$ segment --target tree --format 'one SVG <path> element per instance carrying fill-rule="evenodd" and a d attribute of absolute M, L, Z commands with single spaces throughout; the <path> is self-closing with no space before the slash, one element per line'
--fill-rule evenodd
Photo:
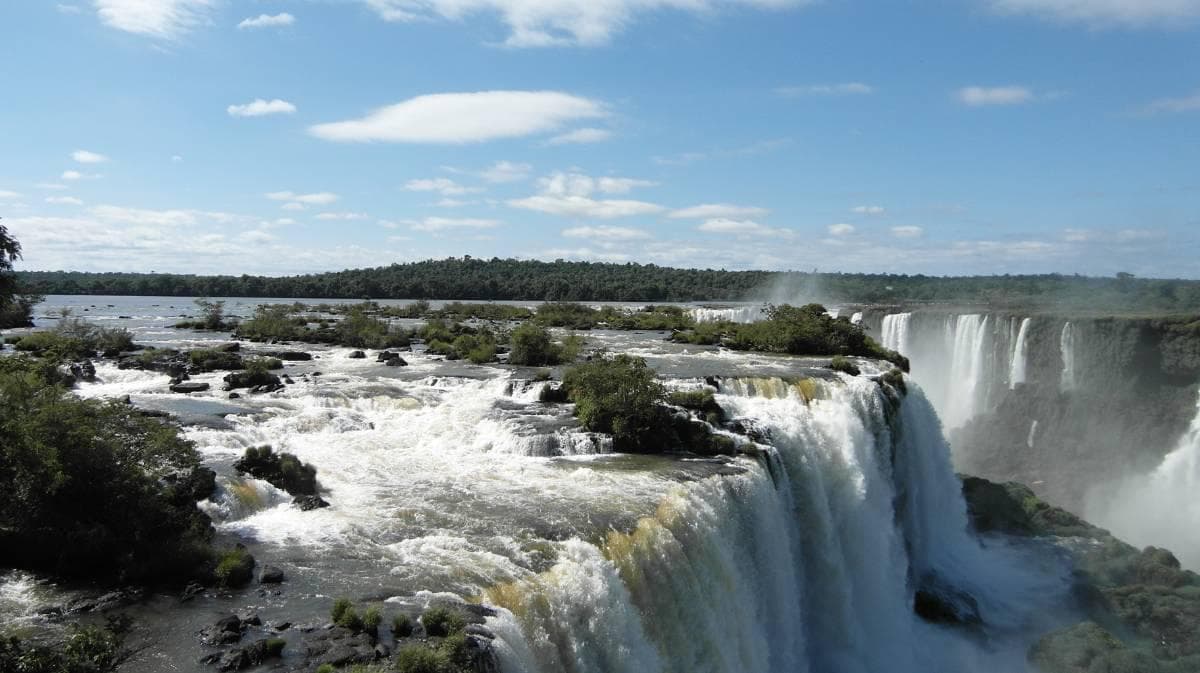
<path fill-rule="evenodd" d="M 42 300 L 41 296 L 20 294 L 16 277 L 12 272 L 14 262 L 21 257 L 22 250 L 18 241 L 10 235 L 6 227 L 0 223 L 0 328 L 30 326 L 33 307 Z"/>
<path fill-rule="evenodd" d="M 575 414 L 588 431 L 612 434 L 615 448 L 619 451 L 645 452 L 662 450 L 669 425 L 669 418 L 664 419 L 665 390 L 644 359 L 622 354 L 611 357 L 602 357 L 569 369 L 564 376 L 563 383 L 576 407 Z"/>

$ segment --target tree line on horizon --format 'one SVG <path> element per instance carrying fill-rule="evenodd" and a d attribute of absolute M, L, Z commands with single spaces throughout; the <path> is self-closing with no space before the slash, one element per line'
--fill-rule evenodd
<path fill-rule="evenodd" d="M 1190 313 L 1200 311 L 1200 280 L 1138 279 L 1127 273 L 1101 277 L 1056 274 L 953 277 L 889 274 L 744 271 L 670 268 L 651 264 L 481 259 L 468 256 L 325 273 L 280 277 L 106 272 L 24 271 L 15 274 L 18 285 L 29 294 L 240 297 L 265 298 L 680 302 L 763 301 L 818 301 L 829 303 L 905 304 L 910 303 L 975 304 L 998 308 L 1038 307 L 1089 310 Z"/>

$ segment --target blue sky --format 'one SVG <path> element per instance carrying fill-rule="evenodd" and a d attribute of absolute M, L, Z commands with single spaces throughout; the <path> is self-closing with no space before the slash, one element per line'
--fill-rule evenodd
<path fill-rule="evenodd" d="M 291 274 L 459 255 L 645 262 L 676 266 L 947 274 L 1052 272 L 1200 278 L 1200 0 L 819 0 L 8 0 L 0 10 L 0 217 L 25 246 L 24 269 Z"/>

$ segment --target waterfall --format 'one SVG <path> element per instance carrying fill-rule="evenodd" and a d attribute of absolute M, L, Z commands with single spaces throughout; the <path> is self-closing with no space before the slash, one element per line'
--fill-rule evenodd
<path fill-rule="evenodd" d="M 1060 338 L 1060 345 L 1062 360 L 1062 369 L 1060 387 L 1062 391 L 1066 392 L 1074 389 L 1076 385 L 1075 364 L 1075 335 L 1073 325 L 1069 322 L 1065 322 Z"/>
<path fill-rule="evenodd" d="M 949 384 L 952 390 L 947 401 L 948 405 L 942 418 L 948 427 L 955 428 L 960 427 L 975 415 L 984 375 L 985 344 L 989 317 L 977 314 L 959 315 L 955 323 Z"/>
<path fill-rule="evenodd" d="M 835 381 L 813 381 L 820 391 L 812 396 L 795 383 L 723 382 L 718 400 L 728 413 L 762 428 L 771 441 L 760 461 L 738 461 L 743 473 L 672 486 L 663 495 L 656 511 L 633 526 L 589 541 L 574 539 L 562 544 L 556 564 L 546 572 L 489 588 L 483 598 L 504 609 L 489 625 L 498 633 L 504 671 L 596 673 L 610 671 L 827 673 L 1025 671 L 1023 627 L 1064 594 L 1069 583 L 1063 570 L 1030 576 L 1014 569 L 1030 565 L 1023 552 L 1001 546 L 984 548 L 970 533 L 963 499 L 936 416 L 915 382 L 894 416 L 892 402 L 869 379 L 848 377 Z M 928 625 L 913 614 L 913 598 L 918 586 L 935 581 L 973 596 L 988 631 L 988 648 L 979 647 L 971 635 Z"/>
<path fill-rule="evenodd" d="M 1031 318 L 1024 318 L 1021 322 L 1016 339 L 1010 366 L 1009 379 L 1009 389 L 1015 389 L 1017 385 L 1026 382 L 1026 372 L 1028 351 L 1027 336 L 1031 321 Z"/>
<path fill-rule="evenodd" d="M 863 312 L 859 311 L 860 312 L 854 312 L 851 317 L 850 320 L 851 323 L 856 325 L 861 324 L 864 316 Z"/>
<path fill-rule="evenodd" d="M 884 316 L 882 324 L 882 343 L 884 347 L 905 354 L 909 353 L 908 332 L 912 313 L 901 313 Z"/>
<path fill-rule="evenodd" d="M 1085 513 L 1088 519 L 1112 531 L 1114 535 L 1137 546 L 1155 545 L 1168 548 L 1177 555 L 1184 567 L 1194 571 L 1200 571 L 1200 540 L 1194 533 L 1200 529 L 1200 500 L 1195 496 L 1200 489 L 1200 401 L 1189 427 L 1173 449 L 1153 472 L 1126 480 L 1113 489 L 1110 484 L 1094 490 L 1089 496 Z"/>
<path fill-rule="evenodd" d="M 743 307 L 721 308 L 700 307 L 689 310 L 691 316 L 697 323 L 718 322 L 725 321 L 739 323 L 750 323 L 762 320 L 766 318 L 765 306 L 744 306 Z"/>

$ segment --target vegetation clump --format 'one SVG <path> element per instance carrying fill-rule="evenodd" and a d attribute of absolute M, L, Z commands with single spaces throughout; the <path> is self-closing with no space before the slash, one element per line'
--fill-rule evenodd
<path fill-rule="evenodd" d="M 555 343 L 546 328 L 534 323 L 525 323 L 513 330 L 510 336 L 510 350 L 508 364 L 537 367 L 550 366 L 571 362 L 577 359 L 583 346 L 583 340 L 576 335 L 569 335 L 559 343 Z"/>
<path fill-rule="evenodd" d="M 10 236 L 6 227 L 0 223 L 0 329 L 28 327 L 32 327 L 32 311 L 34 306 L 42 301 L 44 297 L 29 293 L 23 293 L 20 280 L 12 271 L 14 262 L 21 257 L 21 247 L 18 241 Z"/>
<path fill-rule="evenodd" d="M 256 561 L 243 545 L 239 544 L 233 548 L 223 553 L 220 558 L 214 571 L 214 578 L 219 586 L 230 588 L 236 588 L 244 586 L 251 581 Z"/>
<path fill-rule="evenodd" d="M 829 368 L 835 371 L 842 372 L 852 376 L 857 376 L 861 374 L 861 369 L 849 357 L 838 355 L 832 358 Z"/>
<path fill-rule="evenodd" d="M 203 575 L 211 566 L 212 522 L 195 505 L 194 491 L 169 477 L 192 472 L 200 463 L 193 444 L 182 437 L 177 426 L 160 418 L 150 417 L 125 404 L 80 399 L 72 395 L 56 380 L 54 367 L 22 356 L 0 358 L 0 504 L 0 566 L 37 570 L 59 576 L 113 582 L 150 583 L 185 581 Z"/>
<path fill-rule="evenodd" d="M 72 317 L 69 310 L 63 309 L 55 330 L 35 332 L 18 339 L 14 345 L 17 350 L 54 360 L 75 360 L 93 357 L 100 354 L 113 358 L 123 352 L 135 350 L 137 346 L 133 342 L 132 333 L 122 328 L 107 328 L 99 327 L 81 318 Z"/>
<path fill-rule="evenodd" d="M 465 628 L 467 623 L 463 615 L 456 611 L 445 607 L 435 606 L 427 609 L 421 616 L 421 622 L 427 635 L 434 637 L 444 637 L 461 631 Z"/>
<path fill-rule="evenodd" d="M 903 371 L 909 371 L 908 359 L 896 352 L 885 349 L 867 335 L 862 325 L 830 316 L 823 305 L 813 304 L 797 307 L 785 305 L 767 307 L 767 319 L 751 323 L 718 322 L 701 324 L 689 331 L 676 333 L 673 339 L 687 343 L 724 346 L 731 349 L 799 355 L 835 355 L 868 357 L 890 361 Z"/>
<path fill-rule="evenodd" d="M 0 671 L 19 673 L 110 673 L 116 671 L 133 653 L 124 645 L 128 625 L 127 621 L 117 618 L 108 620 L 106 625 L 72 626 L 64 641 L 51 645 L 29 643 L 16 636 L 0 636 Z"/>
<path fill-rule="evenodd" d="M 712 425 L 719 425 L 726 420 L 725 412 L 716 401 L 713 392 L 708 389 L 691 391 L 674 391 L 667 396 L 667 400 L 670 404 L 697 412 L 705 420 Z"/>
<path fill-rule="evenodd" d="M 316 468 L 309 464 L 303 462 L 293 454 L 285 452 L 276 454 L 270 446 L 248 447 L 242 457 L 234 463 L 234 469 L 241 473 L 247 473 L 254 477 L 268 482 L 294 496 L 302 496 L 317 495 L 319 488 L 316 477 Z"/>
<path fill-rule="evenodd" d="M 239 321 L 235 318 L 227 318 L 224 309 L 225 301 L 211 301 L 206 298 L 198 298 L 193 301 L 200 311 L 200 318 L 195 320 L 187 320 L 176 323 L 174 328 L 214 331 L 227 331 L 236 329 Z"/>

